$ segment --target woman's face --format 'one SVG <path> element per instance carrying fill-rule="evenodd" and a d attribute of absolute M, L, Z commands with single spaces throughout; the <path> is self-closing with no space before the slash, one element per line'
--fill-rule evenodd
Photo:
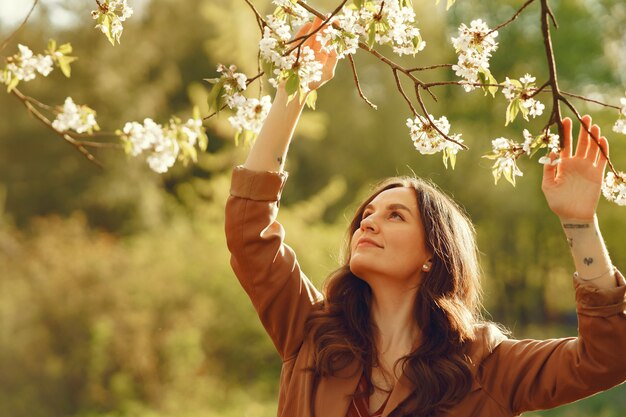
<path fill-rule="evenodd" d="M 371 279 L 383 276 L 399 280 L 408 280 L 412 284 L 419 283 L 423 265 L 430 260 L 431 255 L 426 246 L 424 227 L 418 208 L 415 189 L 406 187 L 399 187 L 386 190 L 377 195 L 364 210 L 360 227 L 352 234 L 350 268 L 353 273 L 370 284 Z"/>

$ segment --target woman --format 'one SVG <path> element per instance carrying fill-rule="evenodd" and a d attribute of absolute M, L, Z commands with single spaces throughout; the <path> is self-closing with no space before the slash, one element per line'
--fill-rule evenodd
<path fill-rule="evenodd" d="M 289 101 L 282 85 L 262 130 L 243 166 L 234 169 L 226 220 L 226 233 L 234 270 L 283 360 L 277 415 L 288 417 L 401 416 L 514 416 L 528 410 L 548 408 L 576 400 L 620 383 L 626 379 L 626 280 L 613 267 L 601 237 L 595 214 L 606 161 L 596 144 L 582 128 L 573 154 L 571 141 L 572 121 L 564 118 L 565 136 L 560 165 L 545 167 L 542 188 L 552 211 L 560 218 L 573 255 L 577 272 L 574 276 L 579 327 L 579 337 L 544 341 L 508 339 L 494 326 L 479 320 L 479 272 L 473 226 L 453 201 L 425 181 L 397 177 L 384 182 L 359 208 L 349 229 L 347 258 L 343 266 L 329 277 L 323 296 L 300 270 L 293 251 L 283 243 L 284 231 L 276 219 L 280 195 L 287 176 L 283 169 L 287 150 L 303 105 L 297 100 Z M 316 50 L 318 59 L 324 66 L 323 80 L 310 86 L 314 90 L 333 77 L 337 57 Z M 608 155 L 608 142 L 602 137 L 599 143 Z M 600 138 L 600 127 L 592 125 L 591 132 Z M 587 115 L 583 120 L 588 128 L 592 121 Z M 308 24 L 301 33 L 313 28 Z"/>

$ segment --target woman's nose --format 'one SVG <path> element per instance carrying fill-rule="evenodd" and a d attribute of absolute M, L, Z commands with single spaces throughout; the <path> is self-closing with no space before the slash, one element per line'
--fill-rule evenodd
<path fill-rule="evenodd" d="M 371 215 L 363 219 L 360 223 L 360 227 L 362 231 L 364 231 L 368 230 L 373 232 L 377 232 L 378 231 L 378 227 L 376 222 L 375 222 L 373 218 L 375 216 Z"/>

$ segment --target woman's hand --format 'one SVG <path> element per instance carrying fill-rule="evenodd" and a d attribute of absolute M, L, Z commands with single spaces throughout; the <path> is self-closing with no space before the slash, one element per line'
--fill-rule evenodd
<path fill-rule="evenodd" d="M 303 46 L 309 46 L 314 52 L 316 60 L 323 65 L 322 72 L 322 76 L 320 81 L 310 83 L 308 87 L 312 90 L 316 90 L 334 77 L 337 60 L 337 55 L 335 51 L 329 52 L 322 51 L 322 46 L 319 41 L 316 40 L 316 36 L 324 29 L 320 29 L 316 34 L 310 37 L 304 42 Z M 306 35 L 311 33 L 322 25 L 323 20 L 318 17 L 316 17 L 312 23 L 307 23 L 298 31 L 296 38 Z"/>
<path fill-rule="evenodd" d="M 599 198 L 607 160 L 600 150 L 597 143 L 590 136 L 586 129 L 581 125 L 575 154 L 572 157 L 572 121 L 568 117 L 562 120 L 564 131 L 563 147 L 559 155 L 561 159 L 560 163 L 555 166 L 545 164 L 542 185 L 543 191 L 549 206 L 556 215 L 563 220 L 581 220 L 585 221 L 593 219 Z M 593 125 L 589 131 L 597 138 L 601 148 L 608 157 L 609 147 L 606 138 L 600 136 L 600 129 L 599 125 Z M 583 117 L 583 122 L 588 130 L 591 123 L 591 117 L 587 115 Z M 551 160 L 555 160 L 558 156 L 554 152 L 550 156 Z"/>

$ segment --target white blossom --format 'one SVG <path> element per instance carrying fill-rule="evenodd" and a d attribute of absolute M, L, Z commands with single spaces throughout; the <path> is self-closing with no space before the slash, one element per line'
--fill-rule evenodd
<path fill-rule="evenodd" d="M 516 160 L 524 149 L 517 143 L 504 137 L 500 137 L 492 140 L 492 153 L 483 157 L 485 157 L 496 160 L 492 168 L 492 172 L 496 183 L 503 174 L 508 181 L 515 185 L 515 176 L 522 176 L 523 174 L 516 164 Z"/>
<path fill-rule="evenodd" d="M 123 129 L 122 139 L 126 141 L 130 146 L 130 155 L 135 156 L 147 152 L 146 161 L 152 170 L 159 173 L 164 173 L 174 164 L 179 154 L 180 148 L 176 139 L 176 130 L 172 129 L 164 129 L 161 125 L 156 123 L 151 118 L 145 118 L 143 125 L 136 122 L 127 122 Z"/>
<path fill-rule="evenodd" d="M 558 165 L 561 161 L 561 159 L 560 158 L 556 158 L 556 159 L 552 161 L 549 156 L 541 156 L 538 161 L 540 164 L 547 165 L 555 166 Z"/>
<path fill-rule="evenodd" d="M 230 64 L 229 68 L 219 63 L 217 70 L 221 75 L 220 79 L 223 80 L 223 85 L 224 91 L 223 96 L 227 105 L 232 109 L 242 104 L 246 99 L 240 94 L 247 89 L 247 77 L 245 74 L 236 72 L 236 66 Z M 217 80 L 212 80 L 213 82 Z"/>
<path fill-rule="evenodd" d="M 532 95 L 536 92 L 535 81 L 537 79 L 529 74 L 526 74 L 518 80 L 506 78 L 503 84 L 502 93 L 509 102 L 509 106 L 518 106 L 518 109 L 521 110 L 524 119 L 528 120 L 528 115 L 535 117 L 542 115 L 545 108 L 544 104 L 532 97 Z M 508 120 L 507 123 L 511 121 L 513 120 Z"/>
<path fill-rule="evenodd" d="M 245 103 L 237 107 L 235 116 L 229 117 L 228 119 L 232 126 L 239 132 L 246 130 L 256 134 L 260 132 L 263 123 L 269 112 L 271 105 L 271 99 L 269 95 L 265 95 L 260 100 L 255 98 L 249 98 L 245 100 Z"/>
<path fill-rule="evenodd" d="M 406 124 L 410 132 L 410 136 L 413 141 L 415 148 L 422 154 L 432 154 L 446 150 L 455 155 L 461 148 L 458 144 L 448 140 L 434 127 L 426 117 L 419 115 L 413 119 L 408 118 Z M 449 135 L 450 125 L 445 115 L 438 119 L 434 119 L 431 114 L 430 117 L 433 121 L 435 126 L 445 135 Z M 449 136 L 458 142 L 463 142 L 460 138 L 460 134 Z"/>
<path fill-rule="evenodd" d="M 127 4 L 127 0 L 101 0 L 98 9 L 91 11 L 92 18 L 99 21 L 95 27 L 107 36 L 112 44 L 116 40 L 119 44 L 123 29 L 122 21 L 123 22 L 133 15 L 133 9 Z M 107 20 L 104 19 L 106 15 Z"/>
<path fill-rule="evenodd" d="M 162 136 L 161 140 L 154 144 L 151 154 L 145 159 L 152 170 L 158 173 L 165 173 L 170 167 L 174 165 L 180 149 L 177 141 L 171 134 L 173 132 L 168 132 L 170 134 Z"/>
<path fill-rule="evenodd" d="M 489 60 L 493 52 L 497 49 L 498 45 L 495 39 L 498 35 L 497 31 L 492 32 L 486 24 L 480 19 L 476 19 L 471 22 L 469 28 L 465 24 L 461 24 L 458 29 L 459 33 L 458 37 L 451 38 L 453 46 L 458 55 L 458 61 L 452 68 L 459 77 L 463 78 L 464 82 L 463 86 L 466 91 L 472 91 L 476 87 L 470 84 L 480 83 L 479 74 L 490 75 L 489 66 Z"/>
<path fill-rule="evenodd" d="M 42 54 L 34 55 L 31 49 L 24 45 L 18 44 L 19 53 L 8 59 L 9 63 L 6 68 L 16 78 L 21 81 L 29 81 L 35 79 L 37 72 L 46 77 L 53 69 L 53 60 L 51 56 Z"/>
<path fill-rule="evenodd" d="M 71 97 L 67 97 L 65 100 L 62 112 L 60 112 L 52 123 L 52 127 L 59 132 L 64 132 L 72 129 L 78 133 L 92 132 L 94 130 L 98 130 L 99 128 L 95 119 L 95 111 L 88 107 L 83 105 L 80 106 L 76 105 Z"/>
<path fill-rule="evenodd" d="M 626 205 L 626 172 L 618 172 L 616 176 L 611 170 L 606 175 L 604 182 L 603 180 L 602 190 L 603 194 L 607 200 L 614 202 L 619 205 Z"/>

